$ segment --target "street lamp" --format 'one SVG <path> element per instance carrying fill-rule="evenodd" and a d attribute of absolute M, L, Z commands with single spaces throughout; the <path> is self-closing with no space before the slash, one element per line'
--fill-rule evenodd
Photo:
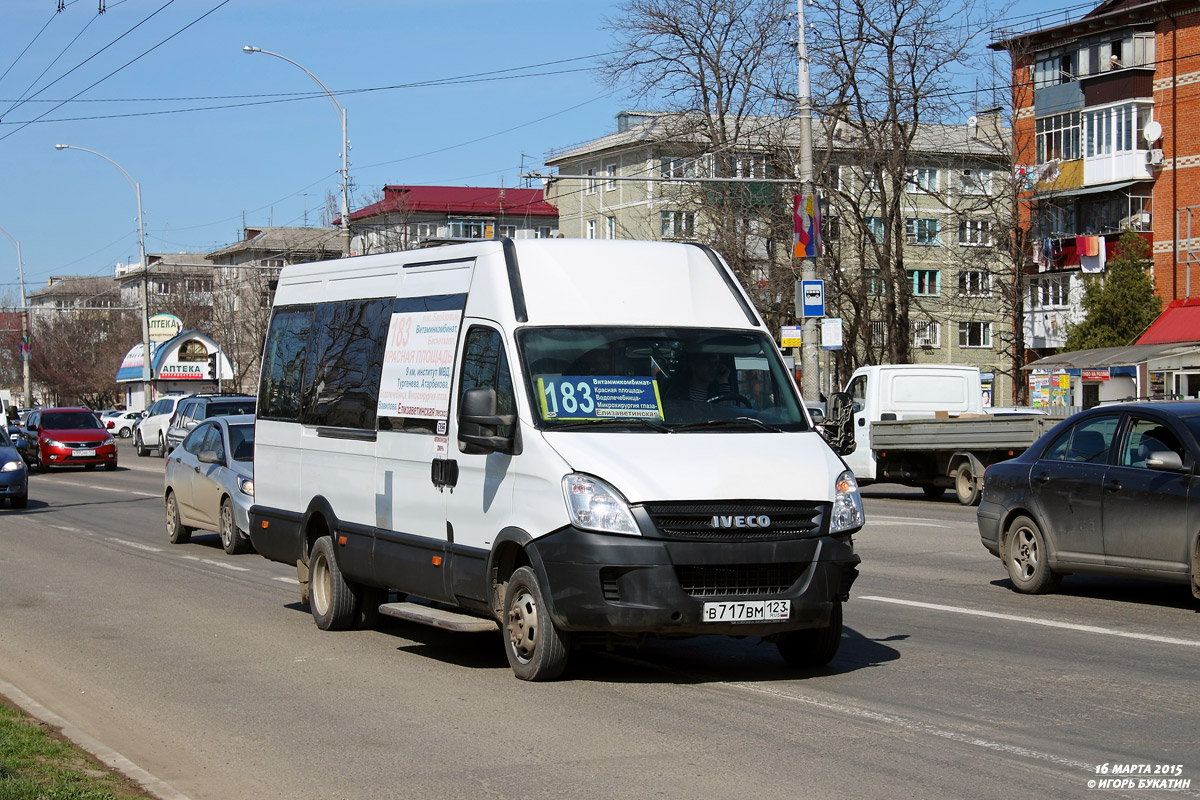
<path fill-rule="evenodd" d="M 145 248 L 143 218 L 140 186 L 125 169 L 110 158 L 96 151 L 85 148 L 57 143 L 54 147 L 58 150 L 74 149 L 90 153 L 104 159 L 120 171 L 135 191 L 137 199 L 140 264 L 143 279 L 142 304 L 142 319 L 143 367 L 142 374 L 144 407 L 148 408 L 151 401 L 152 380 L 151 375 L 151 359 L 149 333 L 149 310 L 148 295 L 149 291 L 148 270 Z"/>
<path fill-rule="evenodd" d="M 22 304 L 21 308 L 22 322 L 22 341 L 20 350 L 23 364 L 23 408 L 32 408 L 30 365 L 31 351 L 29 335 L 27 299 L 23 275 L 23 265 L 20 244 L 15 238 L 1 227 L 0 232 L 4 234 L 15 246 L 17 254 L 19 279 Z"/>
<path fill-rule="evenodd" d="M 351 237 L 349 223 L 348 166 L 348 152 L 350 148 L 347 132 L 347 111 L 337 101 L 334 95 L 315 75 L 302 65 L 285 56 L 253 46 L 243 46 L 243 52 L 247 54 L 261 53 L 281 59 L 295 66 L 303 71 L 321 88 L 339 116 L 341 124 L 342 139 L 341 196 L 341 240 L 343 258 L 351 254 Z"/>

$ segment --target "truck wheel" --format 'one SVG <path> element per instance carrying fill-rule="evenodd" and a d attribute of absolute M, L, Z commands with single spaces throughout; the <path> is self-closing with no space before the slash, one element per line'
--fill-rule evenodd
<path fill-rule="evenodd" d="M 1057 588 L 1061 581 L 1061 576 L 1051 571 L 1048 565 L 1049 552 L 1043 535 L 1036 523 L 1028 516 L 1017 516 L 1009 526 L 1006 536 L 1007 569 L 1014 587 L 1018 592 L 1032 594 L 1042 594 Z"/>
<path fill-rule="evenodd" d="M 141 457 L 145 457 L 149 455 L 149 448 L 146 447 L 142 439 L 140 431 L 135 436 L 134 444 L 137 456 Z"/>
<path fill-rule="evenodd" d="M 246 535 L 237 528 L 232 503 L 227 496 L 222 501 L 220 512 L 220 536 L 224 550 L 227 554 L 236 555 L 245 553 L 250 550 L 250 544 Z"/>
<path fill-rule="evenodd" d="M 189 542 L 193 529 L 182 524 L 176 498 L 173 492 L 169 492 L 165 498 L 166 528 L 169 540 L 173 544 L 181 544 Z"/>
<path fill-rule="evenodd" d="M 804 629 L 783 634 L 776 642 L 780 654 L 788 664 L 797 667 L 819 667 L 828 664 L 835 656 L 839 648 L 843 628 L 841 600 L 835 600 L 831 611 L 829 625 L 820 628 Z"/>
<path fill-rule="evenodd" d="M 507 657 L 516 678 L 531 681 L 552 680 L 562 674 L 567 664 L 569 653 L 569 634 L 558 632 L 550 618 L 542 590 L 532 569 L 528 567 L 520 567 L 509 578 L 504 605 L 504 621 Z"/>
<path fill-rule="evenodd" d="M 332 538 L 324 535 L 315 542 L 309 562 L 310 570 L 310 609 L 318 627 L 322 630 L 344 630 L 352 627 L 358 618 L 359 598 L 351 585 L 346 581 L 337 564 Z"/>
<path fill-rule="evenodd" d="M 944 496 L 947 488 L 940 486 L 936 486 L 926 485 L 922 487 L 923 492 L 928 499 L 939 499 Z"/>
<path fill-rule="evenodd" d="M 963 506 L 973 506 L 979 503 L 981 493 L 977 485 L 975 472 L 970 462 L 964 462 L 954 472 L 954 482 L 957 499 Z"/>

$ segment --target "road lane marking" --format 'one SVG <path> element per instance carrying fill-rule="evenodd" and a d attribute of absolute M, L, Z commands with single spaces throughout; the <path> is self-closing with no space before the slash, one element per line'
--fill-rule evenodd
<path fill-rule="evenodd" d="M 250 572 L 249 568 L 235 565 L 211 559 L 196 557 L 198 556 L 181 556 L 182 559 L 196 561 L 206 564 L 234 571 L 245 572 Z"/>
<path fill-rule="evenodd" d="M 139 543 L 114 537 L 106 537 L 108 541 L 148 552 L 162 552 L 162 549 Z"/>
<path fill-rule="evenodd" d="M 271 579 L 277 581 L 283 582 L 296 585 L 300 585 L 298 579 L 284 576 L 276 576 Z"/>
<path fill-rule="evenodd" d="M 50 524 L 48 527 L 59 530 L 70 532 L 81 532 L 81 529 L 73 527 L 58 525 Z"/>
<path fill-rule="evenodd" d="M 926 609 L 1043 626 L 1089 633 L 1093 633 L 1153 642 L 1194 647 L 1200 647 L 1200 640 L 1195 640 L 1139 633 L 1041 618 L 1022 616 L 923 602 L 876 596 L 858 596 L 857 600 L 865 600 Z"/>

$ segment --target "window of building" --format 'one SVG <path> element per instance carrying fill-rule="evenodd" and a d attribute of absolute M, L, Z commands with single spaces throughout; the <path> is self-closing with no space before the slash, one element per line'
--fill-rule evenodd
<path fill-rule="evenodd" d="M 614 191 L 617 187 L 617 182 L 615 178 L 617 174 L 617 165 L 615 163 L 606 165 L 605 169 L 607 177 L 605 184 L 605 191 Z"/>
<path fill-rule="evenodd" d="M 610 240 L 617 238 L 616 233 L 616 220 L 615 216 L 607 216 L 605 219 L 605 237 Z"/>
<path fill-rule="evenodd" d="M 931 320 L 917 320 L 912 322 L 912 339 L 914 346 L 925 348 L 935 348 L 940 347 L 940 324 Z"/>
<path fill-rule="evenodd" d="M 905 222 L 906 241 L 909 245 L 932 246 L 940 246 L 939 227 L 939 220 L 927 218 L 908 218 Z"/>
<path fill-rule="evenodd" d="M 832 191 L 839 191 L 843 188 L 842 183 L 842 167 L 838 165 L 827 165 L 825 172 L 825 185 Z"/>
<path fill-rule="evenodd" d="M 479 239 L 488 238 L 487 233 L 491 223 L 484 220 L 449 219 L 447 223 L 447 235 L 452 238 Z"/>
<path fill-rule="evenodd" d="M 991 322 L 984 322 L 968 321 L 958 323 L 959 346 L 963 348 L 991 348 Z"/>
<path fill-rule="evenodd" d="M 884 220 L 880 217 L 866 217 L 863 221 L 865 232 L 865 241 L 868 243 L 877 243 L 883 241 L 885 234 Z"/>
<path fill-rule="evenodd" d="M 1093 157 L 1144 149 L 1144 145 L 1139 145 L 1142 130 L 1152 117 L 1152 107 L 1144 104 L 1126 104 L 1083 113 L 1083 126 L 1085 142 L 1085 157 Z"/>
<path fill-rule="evenodd" d="M 1070 304 L 1070 275 L 1050 275 L 1031 278 L 1029 285 L 1029 309 L 1050 308 L 1067 308 Z"/>
<path fill-rule="evenodd" d="M 990 220 L 975 220 L 965 219 L 960 221 L 959 225 L 958 240 L 960 245 L 981 246 L 989 246 L 993 244 L 992 226 Z"/>
<path fill-rule="evenodd" d="M 734 156 L 734 177 L 745 178 L 765 178 L 767 173 L 767 159 L 766 154 L 739 153 Z"/>
<path fill-rule="evenodd" d="M 502 225 L 498 227 L 500 237 L 515 238 L 517 227 L 514 225 Z"/>
<path fill-rule="evenodd" d="M 886 344 L 886 333 L 887 327 L 885 322 L 880 320 L 873 320 L 870 322 L 871 340 L 872 345 L 881 347 Z"/>
<path fill-rule="evenodd" d="M 696 176 L 695 163 L 695 159 L 675 158 L 669 158 L 665 157 L 660 159 L 660 177 L 666 179 L 676 179 L 691 178 Z"/>
<path fill-rule="evenodd" d="M 912 288 L 912 294 L 922 296 L 935 296 L 939 294 L 939 270 L 921 269 L 919 270 L 908 270 L 907 272 Z"/>
<path fill-rule="evenodd" d="M 660 215 L 660 233 L 663 238 L 690 238 L 694 236 L 695 222 L 695 213 L 680 211 L 662 211 Z"/>
<path fill-rule="evenodd" d="M 934 193 L 938 191 L 938 170 L 930 168 L 914 168 L 909 171 L 906 183 L 906 192 L 911 193 Z"/>
<path fill-rule="evenodd" d="M 992 171 L 984 169 L 963 169 L 959 175 L 959 191 L 963 194 L 982 195 L 991 194 L 992 184 Z"/>
<path fill-rule="evenodd" d="M 836 216 L 823 215 L 821 222 L 821 236 L 826 241 L 839 241 L 841 237 L 841 224 L 840 217 Z"/>
<path fill-rule="evenodd" d="M 549 226 L 539 226 L 534 229 L 535 238 L 540 239 L 546 239 L 551 238 L 552 230 Z"/>
<path fill-rule="evenodd" d="M 959 273 L 959 294 L 963 296 L 980 297 L 986 297 L 991 296 L 991 274 L 981 270 L 965 270 Z"/>
<path fill-rule="evenodd" d="M 597 189 L 597 183 L 595 179 L 596 171 L 594 168 L 590 168 L 585 171 L 588 178 L 586 186 L 586 193 L 590 195 L 596 193 Z"/>
<path fill-rule="evenodd" d="M 1058 52 L 1038 60 L 1035 64 L 1034 79 L 1035 90 L 1076 80 L 1079 74 L 1079 52 L 1076 48 L 1068 52 Z"/>
<path fill-rule="evenodd" d="M 590 218 L 586 223 L 586 233 L 585 238 L 589 239 L 593 239 L 597 238 L 597 227 L 596 220 Z"/>
<path fill-rule="evenodd" d="M 1068 161 L 1081 158 L 1081 132 L 1080 113 L 1076 111 L 1036 119 L 1035 130 L 1035 147 L 1037 164 L 1043 164 L 1053 159 Z"/>
<path fill-rule="evenodd" d="M 874 296 L 883 296 L 886 292 L 886 283 L 878 268 L 869 268 L 865 270 L 866 294 Z"/>

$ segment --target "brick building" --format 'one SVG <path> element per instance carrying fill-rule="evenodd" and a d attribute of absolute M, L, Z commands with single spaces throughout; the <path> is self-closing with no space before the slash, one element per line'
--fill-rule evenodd
<path fill-rule="evenodd" d="M 1135 229 L 1153 245 L 1155 291 L 1167 302 L 1200 294 L 1200 59 L 1200 6 L 1180 0 L 1108 0 L 1075 21 L 1001 33 L 990 47 L 1010 54 L 1012 60 L 1014 163 L 1026 190 L 1020 204 L 1020 232 L 1028 253 L 1026 340 L 1034 351 L 1048 352 L 1064 343 L 1066 324 L 1077 320 L 1082 272 L 1101 272 L 1123 229 Z"/>

